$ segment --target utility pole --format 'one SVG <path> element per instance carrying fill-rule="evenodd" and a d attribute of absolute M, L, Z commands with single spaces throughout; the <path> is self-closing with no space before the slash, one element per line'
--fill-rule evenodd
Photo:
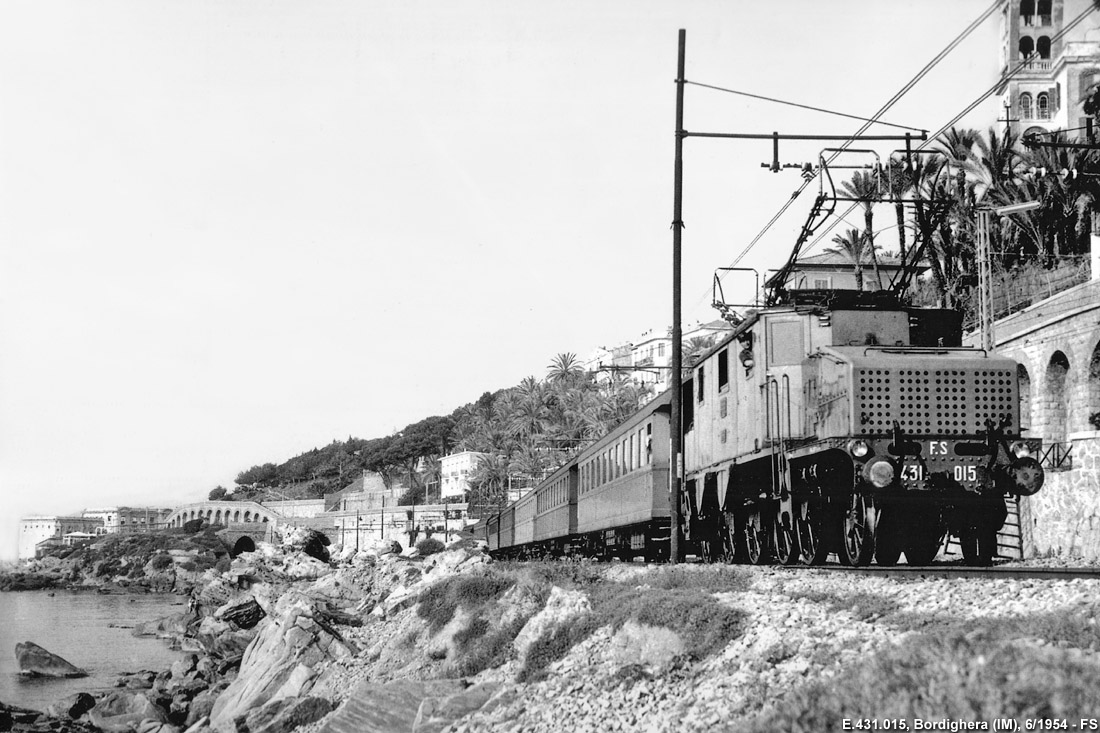
<path fill-rule="evenodd" d="M 979 327 L 981 338 L 981 347 L 988 353 L 992 352 L 995 345 L 992 297 L 992 282 L 990 248 L 989 244 L 990 234 L 990 209 L 979 208 L 978 212 L 977 243 L 977 257 L 979 288 Z"/>
<path fill-rule="evenodd" d="M 684 96 L 686 29 L 680 29 L 678 36 L 678 63 L 676 101 L 676 118 L 674 172 L 673 248 L 672 317 L 672 370 L 671 421 L 670 425 L 671 443 L 669 472 L 670 490 L 670 551 L 669 562 L 673 564 L 681 562 L 683 558 L 681 521 L 682 462 L 682 354 L 681 297 L 681 262 L 683 162 L 682 157 L 685 132 L 683 128 L 683 104 Z"/>

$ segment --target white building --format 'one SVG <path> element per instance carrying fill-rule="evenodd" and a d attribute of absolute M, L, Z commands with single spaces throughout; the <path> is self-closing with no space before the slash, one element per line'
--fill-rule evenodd
<path fill-rule="evenodd" d="M 1002 88 L 1003 102 L 1016 135 L 1066 130 L 1069 138 L 1083 138 L 1087 121 L 1082 105 L 1100 81 L 1100 34 L 1094 16 L 1070 27 L 1077 18 L 1092 8 L 1092 0 L 1002 0 L 1000 11 L 1000 63 L 1003 71 L 1011 71 L 1024 64 Z"/>
<path fill-rule="evenodd" d="M 103 527 L 101 519 L 81 516 L 33 515 L 21 519 L 20 524 L 18 544 L 18 556 L 21 560 L 34 558 L 39 544 L 48 540 L 59 542 L 67 535 L 74 533 L 95 533 Z"/>
<path fill-rule="evenodd" d="M 172 512 L 172 508 L 156 507 L 139 507 L 115 506 L 109 507 L 87 509 L 82 512 L 82 517 L 99 521 L 103 527 L 98 531 L 109 533 L 121 532 L 125 533 L 144 532 L 162 528 L 167 517 Z"/>
<path fill-rule="evenodd" d="M 477 467 L 479 458 L 487 454 L 474 451 L 464 451 L 443 457 L 440 464 L 441 478 L 441 501 L 455 500 L 462 501 L 470 488 L 469 477 Z"/>

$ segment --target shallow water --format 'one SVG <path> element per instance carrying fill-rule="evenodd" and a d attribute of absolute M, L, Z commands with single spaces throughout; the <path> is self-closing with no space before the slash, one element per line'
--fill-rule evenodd
<path fill-rule="evenodd" d="M 95 692 L 113 688 L 119 674 L 147 669 L 159 671 L 170 666 L 180 655 L 159 639 L 134 637 L 131 630 L 134 624 L 185 611 L 184 600 L 180 596 L 159 594 L 113 595 L 60 591 L 0 592 L 0 701 L 25 708 L 44 709 L 51 703 L 79 691 Z M 32 641 L 88 672 L 89 677 L 76 679 L 28 678 L 20 675 L 14 651 L 16 643 Z"/>

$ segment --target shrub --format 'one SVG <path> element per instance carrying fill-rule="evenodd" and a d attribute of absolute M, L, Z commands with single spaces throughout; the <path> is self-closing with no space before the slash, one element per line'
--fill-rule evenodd
<path fill-rule="evenodd" d="M 551 629 L 532 643 L 519 676 L 521 681 L 539 679 L 549 665 L 565 656 L 575 645 L 583 641 L 600 627 L 607 626 L 616 631 L 629 620 L 642 625 L 666 628 L 679 634 L 686 646 L 686 656 L 695 659 L 701 659 L 723 650 L 728 642 L 742 633 L 746 613 L 719 603 L 713 596 L 709 585 L 705 588 L 634 588 L 616 582 L 591 587 L 588 592 L 593 612 L 571 622 Z M 679 582 L 675 574 L 669 574 L 673 583 Z"/>
<path fill-rule="evenodd" d="M 949 629 L 911 635 L 898 646 L 889 646 L 842 669 L 836 674 L 801 685 L 741 728 L 750 731 L 814 731 L 840 729 L 843 720 L 865 717 L 982 720 L 1017 717 L 1074 718 L 1095 707 L 1095 691 L 1100 685 L 1100 663 L 1073 650 L 1024 642 L 1010 637 L 1028 625 L 1023 618 L 1017 631 L 988 625 L 988 621 L 954 625 Z M 1077 637 L 1068 618 L 1065 625 L 1057 621 L 1048 628 Z"/>
<path fill-rule="evenodd" d="M 440 553 L 445 549 L 445 545 L 440 541 L 431 537 L 425 537 L 417 542 L 415 546 L 421 555 L 424 556 Z"/>
<path fill-rule="evenodd" d="M 738 568 L 719 566 L 707 566 L 697 569 L 680 566 L 665 566 L 644 577 L 645 582 L 653 588 L 670 589 L 694 589 L 714 593 L 748 590 L 750 584 L 749 576 Z"/>
<path fill-rule="evenodd" d="M 229 556 L 226 555 L 219 558 L 213 567 L 220 573 L 224 573 L 230 570 L 232 562 Z"/>
<path fill-rule="evenodd" d="M 466 574 L 449 577 L 429 587 L 422 592 L 418 600 L 417 614 L 428 621 L 429 626 L 434 633 L 443 627 L 453 618 L 455 610 L 460 606 L 469 611 L 475 611 L 485 604 L 497 598 L 514 585 L 514 580 L 497 573 L 486 574 Z"/>
<path fill-rule="evenodd" d="M 173 565 L 174 564 L 171 556 L 167 554 L 157 554 L 151 559 L 150 566 L 152 570 L 157 571 L 163 570 Z"/>
<path fill-rule="evenodd" d="M 494 629 L 485 617 L 480 615 L 475 617 L 469 626 L 455 635 L 454 639 L 459 655 L 455 663 L 455 675 L 464 677 L 473 676 L 486 669 L 498 667 L 507 662 L 514 652 L 513 642 L 528 620 L 528 617 L 519 617 L 504 626 Z"/>
<path fill-rule="evenodd" d="M 590 613 L 566 623 L 549 629 L 529 645 L 524 661 L 524 664 L 517 677 L 520 682 L 536 681 L 545 677 L 546 669 L 553 663 L 565 657 L 573 647 L 585 640 L 601 626 L 597 615 Z"/>

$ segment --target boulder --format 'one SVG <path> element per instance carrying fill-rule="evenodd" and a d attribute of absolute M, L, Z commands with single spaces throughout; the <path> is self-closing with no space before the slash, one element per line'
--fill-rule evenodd
<path fill-rule="evenodd" d="M 288 555 L 281 569 L 282 573 L 291 578 L 301 580 L 317 579 L 333 572 L 332 567 L 326 562 L 304 553 L 293 553 Z"/>
<path fill-rule="evenodd" d="M 448 698 L 463 691 L 466 686 L 459 680 L 432 680 L 428 681 L 399 680 L 382 684 L 366 680 L 353 690 L 339 710 L 329 717 L 320 729 L 320 733 L 392 733 L 396 731 L 412 731 L 420 706 L 426 698 Z"/>
<path fill-rule="evenodd" d="M 283 550 L 288 553 L 293 551 L 302 552 L 309 556 L 326 563 L 330 560 L 330 554 L 328 548 L 330 541 L 326 536 L 317 530 L 301 527 L 294 527 L 286 530 L 283 535 Z"/>
<path fill-rule="evenodd" d="M 80 692 L 62 699 L 48 706 L 47 713 L 52 717 L 75 720 L 81 717 L 95 706 L 96 701 L 93 696 L 85 692 Z"/>
<path fill-rule="evenodd" d="M 144 721 L 152 720 L 161 723 L 168 722 L 165 713 L 144 694 L 121 691 L 106 694 L 88 713 L 88 719 L 94 726 L 110 733 L 130 733 L 142 725 Z"/>
<path fill-rule="evenodd" d="M 250 711 L 245 718 L 244 727 L 250 733 L 287 733 L 301 726 L 316 722 L 333 710 L 335 706 L 329 700 L 318 697 L 296 697 L 272 701 L 257 709 Z"/>
<path fill-rule="evenodd" d="M 189 623 L 195 619 L 195 615 L 192 611 L 172 615 L 153 621 L 138 623 L 131 632 L 133 636 L 156 636 L 160 638 L 177 638 L 186 635 Z"/>
<path fill-rule="evenodd" d="M 16 645 L 15 652 L 21 674 L 32 676 L 62 677 L 71 678 L 88 676 L 85 671 L 73 665 L 62 658 L 31 642 L 23 642 Z"/>
<path fill-rule="evenodd" d="M 200 643 L 207 654 L 222 659 L 231 659 L 243 655 L 245 651 L 256 635 L 256 629 L 239 629 L 224 621 L 210 616 L 203 619 L 195 634 L 195 639 Z"/>
<path fill-rule="evenodd" d="M 450 727 L 453 722 L 483 708 L 500 687 L 500 683 L 482 683 L 450 695 L 441 697 L 428 697 L 421 702 L 412 728 L 413 733 L 440 733 Z"/>
<path fill-rule="evenodd" d="M 266 614 L 255 598 L 250 597 L 246 599 L 228 603 L 217 610 L 214 615 L 215 617 L 233 624 L 242 629 L 250 629 L 256 626 Z"/>
<path fill-rule="evenodd" d="M 361 551 L 361 555 L 380 557 L 384 555 L 401 553 L 403 548 L 399 543 L 393 540 L 375 540 L 367 542 Z"/>

